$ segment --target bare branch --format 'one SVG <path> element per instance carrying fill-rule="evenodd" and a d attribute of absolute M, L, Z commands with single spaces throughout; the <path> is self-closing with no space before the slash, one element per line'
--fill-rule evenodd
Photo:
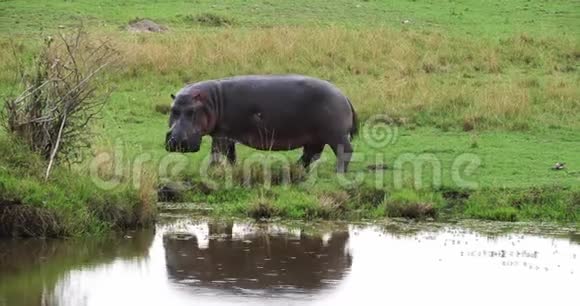
<path fill-rule="evenodd" d="M 18 97 L 6 100 L 1 114 L 7 131 L 22 139 L 35 151 L 48 160 L 47 179 L 55 163 L 61 161 L 66 162 L 81 155 L 80 150 L 90 144 L 90 125 L 99 115 L 109 98 L 110 89 L 100 90 L 98 75 L 108 68 L 118 54 L 107 41 L 90 40 L 87 34 L 80 28 L 70 35 L 62 34 L 55 38 L 46 39 L 32 67 L 26 67 L 18 57 L 16 62 L 20 63 L 19 74 L 23 91 Z M 13 55 L 18 56 L 17 51 Z"/>
<path fill-rule="evenodd" d="M 54 147 L 50 156 L 49 163 L 46 172 L 45 176 L 45 180 L 48 180 L 49 175 L 55 158 L 59 148 L 59 146 L 61 139 L 62 134 L 66 121 L 67 117 L 65 112 L 58 133 L 55 146 Z"/>

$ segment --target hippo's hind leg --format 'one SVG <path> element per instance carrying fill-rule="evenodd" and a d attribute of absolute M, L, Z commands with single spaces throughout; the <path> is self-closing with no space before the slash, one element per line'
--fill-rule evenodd
<path fill-rule="evenodd" d="M 348 135 L 345 135 L 335 138 L 335 140 L 330 142 L 329 144 L 336 156 L 337 160 L 336 171 L 340 173 L 344 173 L 347 172 L 349 163 L 352 157 L 353 149 L 349 139 Z"/>
<path fill-rule="evenodd" d="M 230 164 L 235 164 L 236 160 L 235 141 L 225 138 L 213 137 L 212 140 L 212 145 L 211 152 L 212 150 L 211 163 L 212 165 L 219 164 L 221 155 L 226 155 L 227 158 Z"/>
<path fill-rule="evenodd" d="M 309 169 L 310 164 L 314 162 L 319 159 L 325 145 L 324 143 L 320 143 L 316 144 L 311 144 L 305 145 L 303 150 L 303 154 L 299 160 L 299 164 L 300 163 L 305 167 L 303 168 Z"/>

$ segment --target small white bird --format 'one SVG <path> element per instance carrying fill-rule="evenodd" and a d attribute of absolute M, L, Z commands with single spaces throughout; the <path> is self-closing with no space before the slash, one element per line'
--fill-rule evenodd
<path fill-rule="evenodd" d="M 563 170 L 565 167 L 565 163 L 561 162 L 557 162 L 552 168 L 552 170 Z"/>

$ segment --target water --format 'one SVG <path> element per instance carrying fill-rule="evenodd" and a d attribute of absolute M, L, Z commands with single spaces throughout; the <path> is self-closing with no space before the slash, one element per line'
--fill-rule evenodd
<path fill-rule="evenodd" d="M 504 233 L 505 228 L 480 224 L 447 225 L 443 224 L 418 225 L 398 222 L 380 225 L 325 224 L 314 226 L 306 225 L 257 224 L 245 221 L 223 221 L 175 218 L 166 220 L 154 230 L 127 233 L 124 237 L 111 238 L 94 241 L 0 240 L 0 305 L 124 305 L 428 305 L 580 305 L 577 292 L 580 281 L 580 236 L 567 230 L 534 229 L 535 233 L 522 233 L 521 229 Z"/>

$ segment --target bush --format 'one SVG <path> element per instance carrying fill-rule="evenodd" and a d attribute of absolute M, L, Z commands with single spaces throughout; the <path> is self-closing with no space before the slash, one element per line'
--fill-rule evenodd
<path fill-rule="evenodd" d="M 72 160 L 79 156 L 81 148 L 89 146 L 91 140 L 90 123 L 99 114 L 107 100 L 109 92 L 98 92 L 99 85 L 97 77 L 115 58 L 116 52 L 105 42 L 90 40 L 80 27 L 73 35 L 60 34 L 56 39 L 48 36 L 43 47 L 29 66 L 20 65 L 18 74 L 23 92 L 17 97 L 6 99 L 2 115 L 4 126 L 9 133 L 26 144 L 32 151 L 49 161 L 45 177 L 48 177 L 54 160 L 60 158 Z"/>

